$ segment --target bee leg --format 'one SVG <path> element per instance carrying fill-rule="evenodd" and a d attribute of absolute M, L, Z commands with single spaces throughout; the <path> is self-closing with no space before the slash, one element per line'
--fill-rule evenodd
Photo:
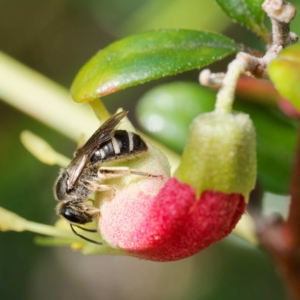
<path fill-rule="evenodd" d="M 99 184 L 96 182 L 86 180 L 84 183 L 85 186 L 91 190 L 96 191 L 105 191 L 114 190 L 114 188 L 110 185 Z"/>
<path fill-rule="evenodd" d="M 147 172 L 139 171 L 140 170 L 131 169 L 128 167 L 100 167 L 98 171 L 98 177 L 103 180 L 108 179 L 121 177 L 133 174 L 134 175 L 136 175 L 148 177 L 163 177 L 160 175 L 154 175 Z"/>
<path fill-rule="evenodd" d="M 87 241 L 93 243 L 100 245 L 102 245 L 102 243 L 88 238 L 82 235 L 77 232 L 76 231 L 73 226 L 76 226 L 82 228 L 80 229 L 84 229 L 77 225 L 70 224 L 71 230 L 72 230 L 74 234 Z M 87 231 L 89 231 L 88 229 Z"/>

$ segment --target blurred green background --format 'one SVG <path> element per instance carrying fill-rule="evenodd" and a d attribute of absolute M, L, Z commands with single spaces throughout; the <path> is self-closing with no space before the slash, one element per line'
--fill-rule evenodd
<path fill-rule="evenodd" d="M 74 300 L 113 299 L 207 299 L 238 300 L 287 299 L 284 289 L 268 255 L 233 236 L 190 258 L 181 261 L 169 263 L 156 263 L 138 260 L 133 258 L 107 256 L 85 257 L 66 248 L 47 248 L 36 246 L 33 242 L 34 235 L 30 233 L 0 233 L 0 299 L 70 299 Z M 194 28 L 219 31 L 248 45 L 263 50 L 263 45 L 255 36 L 228 19 L 212 0 L 112 0 L 108 1 L 98 0 L 81 1 L 77 0 L 30 0 L 26 1 L 16 0 L 2 1 L 0 3 L 0 49 L 30 67 L 68 88 L 80 67 L 96 52 L 110 43 L 127 35 L 155 28 L 170 27 Z M 28 129 L 43 137 L 56 149 L 70 157 L 77 145 L 56 132 L 0 101 L 0 142 L 0 166 L 1 170 L 0 191 L 0 205 L 19 214 L 28 219 L 38 222 L 52 224 L 57 218 L 54 211 L 55 202 L 53 197 L 52 186 L 58 172 L 58 167 L 50 167 L 42 164 L 29 154 L 20 143 L 19 135 L 22 130 Z M 133 120 L 136 101 L 147 91 L 158 84 L 181 80 L 197 82 L 199 71 L 192 71 L 172 78 L 167 78 L 128 89 L 104 98 L 104 102 L 112 112 L 121 105 L 130 111 L 130 116 Z M 223 70 L 228 60 L 212 65 L 213 70 Z M 292 25 L 292 30 L 296 32 L 300 24 L 297 20 Z M 296 1 L 291 1 L 295 6 L 300 6 Z"/>

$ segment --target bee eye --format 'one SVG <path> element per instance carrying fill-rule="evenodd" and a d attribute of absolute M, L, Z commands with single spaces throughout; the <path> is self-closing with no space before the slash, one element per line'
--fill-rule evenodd
<path fill-rule="evenodd" d="M 63 216 L 64 218 L 73 223 L 82 224 L 89 222 L 89 221 L 84 213 L 78 211 L 64 205 L 60 208 L 59 214 Z"/>

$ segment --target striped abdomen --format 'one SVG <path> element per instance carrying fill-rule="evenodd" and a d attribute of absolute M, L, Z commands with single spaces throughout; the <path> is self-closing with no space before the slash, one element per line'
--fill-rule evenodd
<path fill-rule="evenodd" d="M 102 162 L 106 162 L 112 160 L 124 159 L 128 159 L 132 158 L 140 153 L 147 151 L 147 146 L 140 136 L 132 132 L 127 131 L 123 130 L 116 130 L 114 135 L 111 140 L 101 145 L 99 149 L 95 152 L 91 159 L 91 163 L 94 164 Z"/>

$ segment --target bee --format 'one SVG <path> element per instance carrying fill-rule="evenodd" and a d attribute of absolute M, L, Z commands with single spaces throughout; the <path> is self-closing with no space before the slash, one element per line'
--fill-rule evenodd
<path fill-rule="evenodd" d="M 115 128 L 127 114 L 127 111 L 123 111 L 114 115 L 101 125 L 99 129 L 94 133 L 82 147 L 76 150 L 74 158 L 66 169 L 61 170 L 54 187 L 54 197 L 60 202 L 57 206 L 57 213 L 69 221 L 72 231 L 78 236 L 90 242 L 101 244 L 78 233 L 74 228 L 74 226 L 87 231 L 96 232 L 96 229 L 89 229 L 79 226 L 93 221 L 94 217 L 99 214 L 99 209 L 86 205 L 89 195 L 95 191 L 105 191 L 113 189 L 111 185 L 102 184 L 102 180 L 133 174 L 143 176 L 156 177 L 160 175 L 154 175 L 125 167 L 101 167 L 102 163 L 114 160 L 122 160 L 133 159 L 138 155 L 146 152 L 148 148 L 146 144 L 140 136 L 132 132 L 124 130 L 116 130 Z"/>

